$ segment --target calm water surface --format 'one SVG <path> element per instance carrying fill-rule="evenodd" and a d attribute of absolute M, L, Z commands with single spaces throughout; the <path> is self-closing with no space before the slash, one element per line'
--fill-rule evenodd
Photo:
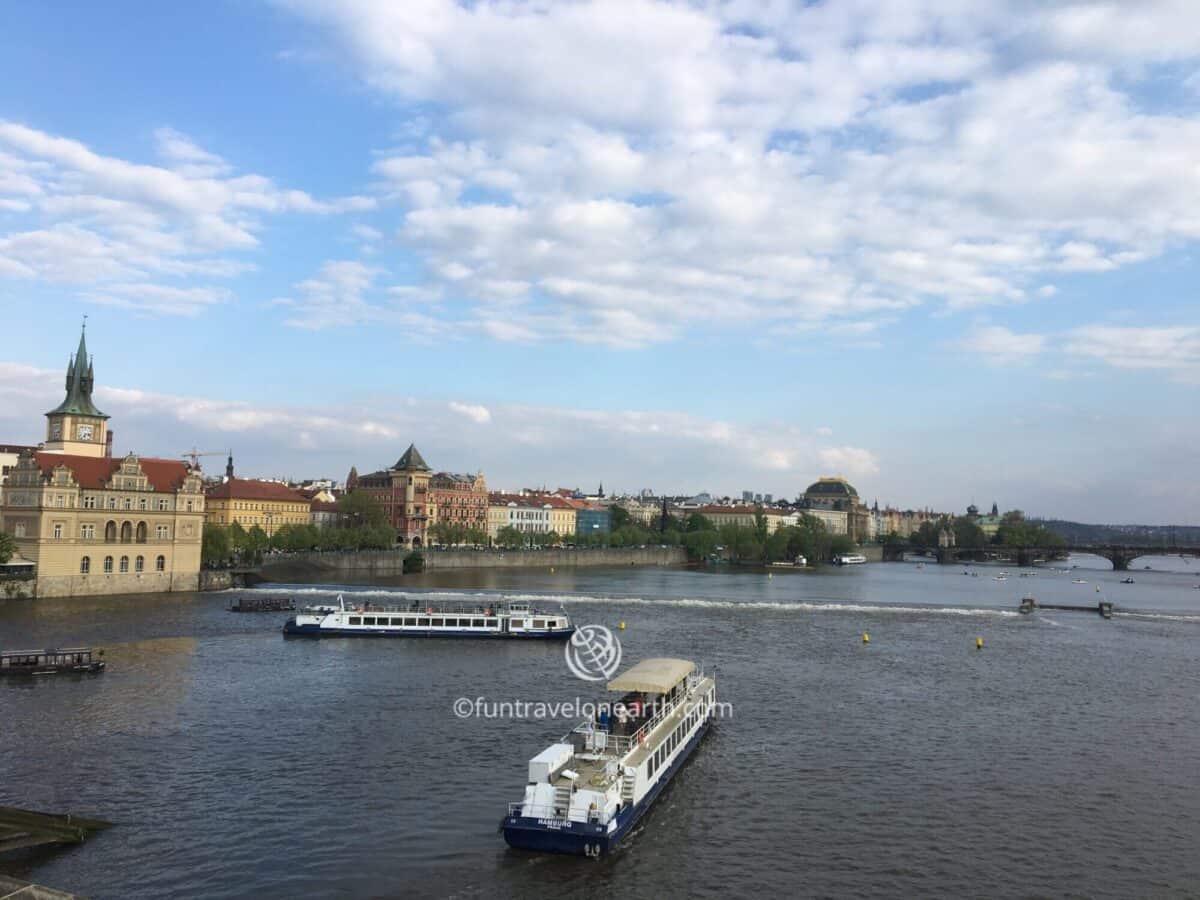
<path fill-rule="evenodd" d="M 86 643 L 107 648 L 108 673 L 0 686 L 0 803 L 99 816 L 118 825 L 79 847 L 3 858 L 0 871 L 99 897 L 544 897 L 779 896 L 1200 897 L 1200 593 L 1197 561 L 1155 560 L 1127 586 L 1103 562 L 1078 559 L 1083 569 L 995 581 L 999 569 L 880 564 L 818 574 L 706 573 L 661 569 L 443 572 L 354 589 L 382 601 L 402 589 L 462 598 L 498 593 L 565 607 L 578 623 L 627 624 L 621 635 L 627 662 L 658 655 L 684 656 L 717 668 L 719 695 L 735 705 L 620 850 L 600 863 L 507 850 L 496 828 L 507 802 L 521 798 L 527 760 L 573 724 L 566 720 L 459 719 L 453 700 L 595 700 L 600 693 L 566 673 L 560 644 L 282 639 L 282 615 L 225 613 L 230 593 L 0 603 L 0 647 Z M 1013 612 L 1027 590 L 1046 602 L 1094 603 L 1102 595 L 1126 613 L 1109 622 L 1089 614 Z M 331 600 L 337 586 L 295 586 L 300 600 Z"/>

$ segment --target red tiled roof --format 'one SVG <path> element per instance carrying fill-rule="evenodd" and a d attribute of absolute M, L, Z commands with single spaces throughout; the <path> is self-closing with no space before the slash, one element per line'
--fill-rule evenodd
<path fill-rule="evenodd" d="M 49 476 L 59 466 L 66 466 L 72 473 L 77 483 L 82 487 L 92 489 L 103 489 L 122 465 L 123 459 L 108 457 L 89 457 L 37 451 L 35 458 L 44 475 Z M 181 488 L 188 473 L 188 465 L 181 461 L 142 457 L 137 457 L 138 461 L 154 491 L 172 493 Z"/>
<path fill-rule="evenodd" d="M 338 505 L 336 502 L 328 501 L 318 501 L 314 500 L 311 504 L 311 512 L 330 512 L 334 513 L 338 512 Z"/>
<path fill-rule="evenodd" d="M 232 478 L 208 490 L 205 496 L 216 499 L 258 500 L 262 501 L 291 502 L 309 504 L 310 500 L 298 492 L 280 483 L 248 479 Z"/>

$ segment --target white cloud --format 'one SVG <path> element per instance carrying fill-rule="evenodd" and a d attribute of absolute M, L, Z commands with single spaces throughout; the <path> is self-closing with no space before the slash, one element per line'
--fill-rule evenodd
<path fill-rule="evenodd" d="M 1200 327 L 1192 326 L 1164 327 L 1128 327 L 1105 325 L 1089 325 L 1072 330 L 1064 346 L 1065 351 L 1075 357 L 1100 361 L 1115 368 L 1127 370 L 1154 370 L 1167 371 L 1179 380 L 1193 383 L 1200 382 Z"/>
<path fill-rule="evenodd" d="M 453 401 L 448 404 L 450 410 L 468 419 L 477 424 L 488 424 L 491 420 L 491 414 L 486 406 L 474 404 L 467 404 Z"/>
<path fill-rule="evenodd" d="M 374 208 L 375 199 L 353 196 L 320 202 L 304 192 L 280 188 L 262 175 L 235 175 L 232 166 L 179 132 L 164 127 L 154 132 L 162 167 L 99 154 L 81 142 L 43 132 L 20 123 L 0 120 L 0 208 L 24 214 L 0 226 L 0 276 L 86 286 L 81 295 L 96 302 L 116 304 L 155 314 L 192 314 L 228 296 L 226 290 L 195 282 L 235 275 L 249 266 L 235 254 L 258 247 L 262 216 L 289 213 L 323 214 Z"/>
<path fill-rule="evenodd" d="M 321 4 L 312 0 L 282 1 L 333 37 L 373 89 L 421 110 L 419 120 L 375 165 L 382 195 L 400 208 L 399 241 L 422 256 L 431 280 L 468 304 L 467 323 L 500 340 L 577 340 L 632 346 L 673 339 L 692 329 L 839 327 L 930 303 L 951 311 L 1051 296 L 1050 273 L 1112 270 L 1200 237 L 1200 171 L 1193 162 L 1200 121 L 1185 112 L 1142 107 L 1139 94 L 1146 61 L 1200 62 L 1193 10 L 1188 2 L 1033 4 L 1020 0 L 982 6 L 922 0 L 812 4 L 581 3 L 438 2 Z M 442 120 L 425 119 L 430 102 L 448 111 Z"/>
<path fill-rule="evenodd" d="M 988 357 L 988 361 L 997 364 L 1010 364 L 1015 361 L 1025 361 L 1042 353 L 1047 345 L 1047 335 L 1028 333 L 1018 333 L 1002 326 L 978 326 L 964 338 L 963 349 Z"/>

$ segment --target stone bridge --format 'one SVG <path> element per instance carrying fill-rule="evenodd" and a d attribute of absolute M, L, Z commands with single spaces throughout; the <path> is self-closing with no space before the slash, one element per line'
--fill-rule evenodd
<path fill-rule="evenodd" d="M 980 548 L 947 547 L 933 548 L 921 548 L 911 544 L 883 544 L 883 561 L 902 561 L 906 554 L 935 554 L 940 564 L 955 564 L 965 559 L 1005 558 L 1015 560 L 1018 566 L 1028 566 L 1039 560 L 1046 560 L 1065 553 L 1093 554 L 1110 560 L 1114 571 L 1126 571 L 1133 560 L 1144 555 L 1200 556 L 1200 546 L 1170 546 L 1162 547 L 1115 544 L 1068 544 L 1058 547 L 1024 547 L 993 545 Z"/>

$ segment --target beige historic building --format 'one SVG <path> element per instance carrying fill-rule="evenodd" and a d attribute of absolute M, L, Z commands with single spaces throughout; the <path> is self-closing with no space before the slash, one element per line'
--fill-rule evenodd
<path fill-rule="evenodd" d="M 47 415 L 46 443 L 40 448 L 22 453 L 0 492 L 0 527 L 16 540 L 18 557 L 33 565 L 37 596 L 61 596 L 194 590 L 198 589 L 204 506 L 200 471 L 179 460 L 154 459 L 131 454 L 113 459 L 107 416 L 92 403 L 93 369 L 82 335 L 78 350 L 67 371 L 65 400 Z"/>
<path fill-rule="evenodd" d="M 238 478 L 234 476 L 233 460 L 231 454 L 227 463 L 225 476 L 220 483 L 206 489 L 206 506 L 205 521 L 208 526 L 227 527 L 236 522 L 248 531 L 258 525 L 269 537 L 285 525 L 310 525 L 312 500 L 299 491 L 277 482 Z"/>

